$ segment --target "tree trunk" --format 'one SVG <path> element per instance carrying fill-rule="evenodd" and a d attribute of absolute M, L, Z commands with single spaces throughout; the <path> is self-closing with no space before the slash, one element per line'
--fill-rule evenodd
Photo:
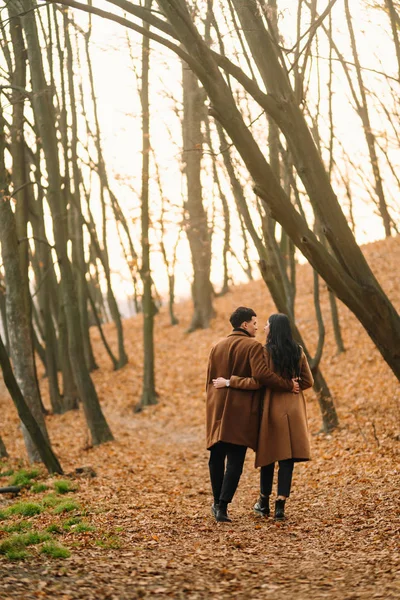
<path fill-rule="evenodd" d="M 118 368 L 122 368 L 128 361 L 124 346 L 123 326 L 117 302 L 112 287 L 107 244 L 106 212 L 105 195 L 105 190 L 109 188 L 108 182 L 108 178 L 102 151 L 100 126 L 98 117 L 96 96 L 89 49 L 89 45 L 91 30 L 91 25 L 85 37 L 85 44 L 90 86 L 94 113 L 95 127 L 96 131 L 95 140 L 98 162 L 97 166 L 100 183 L 100 197 L 103 214 L 103 247 L 99 257 L 103 265 L 104 269 L 107 286 L 107 301 L 111 315 L 117 329 L 118 345 Z"/>
<path fill-rule="evenodd" d="M 42 429 L 38 424 L 25 400 L 14 374 L 6 351 L 0 336 L 0 364 L 2 371 L 5 384 L 8 389 L 24 427 L 29 434 L 30 439 L 32 439 L 38 451 L 40 458 L 46 467 L 49 473 L 55 473 L 62 474 L 63 472 L 60 464 L 52 449 L 47 436 L 43 435 Z"/>
<path fill-rule="evenodd" d="M 140 402 L 135 411 L 141 410 L 143 407 L 157 403 L 157 396 L 155 388 L 154 357 L 154 322 L 155 308 L 152 296 L 152 283 L 150 257 L 149 228 L 150 224 L 149 211 L 149 170 L 150 146 L 149 77 L 150 41 L 148 37 L 143 37 L 142 48 L 142 70 L 141 93 L 142 117 L 142 180 L 141 213 L 142 260 L 141 273 L 143 288 L 143 298 L 142 302 L 143 312 L 143 343 L 144 365 L 142 395 Z M 145 7 L 150 11 L 152 0 L 146 0 Z M 145 24 L 146 29 L 150 27 Z"/>
<path fill-rule="evenodd" d="M 5 445 L 1 436 L 0 437 L 0 459 L 2 458 L 6 458 L 9 456 Z"/>
<path fill-rule="evenodd" d="M 187 201 L 184 206 L 185 214 L 185 229 L 189 243 L 191 253 L 193 269 L 192 296 L 194 307 L 194 313 L 188 331 L 209 327 L 210 320 L 215 314 L 212 303 L 213 292 L 210 279 L 211 259 L 211 239 L 207 221 L 207 215 L 202 202 L 201 168 L 202 150 L 202 140 L 201 124 L 204 113 L 204 92 L 199 86 L 196 77 L 184 63 L 183 66 L 183 119 L 182 123 L 183 137 L 183 158 L 187 183 Z"/>
<path fill-rule="evenodd" d="M 400 45 L 398 33 L 398 28 L 400 23 L 400 19 L 395 7 L 393 0 L 385 0 L 385 4 L 388 11 L 392 30 L 394 44 L 395 46 L 397 60 L 398 66 L 398 77 L 400 82 Z"/>
<path fill-rule="evenodd" d="M 11 209 L 10 202 L 5 196 L 6 186 L 4 182 L 0 187 L 3 193 L 0 192 L 0 235 L 3 264 L 5 272 L 7 321 L 9 329 L 11 357 L 14 365 L 16 379 L 29 407 L 45 438 L 48 439 L 37 383 L 34 364 L 33 347 L 31 327 L 24 298 L 20 291 L 21 275 L 15 219 Z M 40 454 L 28 432 L 23 425 L 24 437 L 29 459 L 32 462 L 40 460 Z M 4 181 L 4 163 L 0 167 L 0 180 Z M 0 148 L 0 162 L 3 158 L 3 154 Z"/>
<path fill-rule="evenodd" d="M 0 335 L 4 334 L 5 345 L 8 355 L 10 352 L 9 337 L 9 333 L 7 324 L 6 311 L 6 300 L 5 285 L 0 274 L 0 310 L 1 324 L 3 329 L 3 333 L 0 329 Z M 1 131 L 0 134 L 1 136 Z"/>

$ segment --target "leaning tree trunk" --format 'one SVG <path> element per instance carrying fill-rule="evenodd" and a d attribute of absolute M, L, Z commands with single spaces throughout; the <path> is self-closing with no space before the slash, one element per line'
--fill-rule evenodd
<path fill-rule="evenodd" d="M 212 302 L 213 292 L 210 279 L 211 259 L 211 238 L 207 221 L 207 215 L 202 201 L 201 167 L 203 138 L 201 130 L 201 124 L 204 113 L 204 93 L 198 84 L 197 78 L 187 66 L 183 63 L 183 119 L 182 123 L 183 135 L 183 158 L 187 183 L 187 200 L 184 206 L 185 214 L 185 229 L 190 247 L 193 269 L 192 295 L 194 307 L 194 313 L 188 331 L 209 327 L 210 319 L 215 315 Z"/>
<path fill-rule="evenodd" d="M 67 252 L 67 234 L 66 229 L 67 221 L 66 208 L 61 196 L 62 192 L 57 137 L 54 125 L 55 121 L 54 109 L 44 76 L 41 53 L 33 8 L 32 0 L 18 0 L 18 4 L 23 15 L 22 21 L 26 38 L 33 93 L 32 98 L 35 115 L 43 147 L 48 176 L 47 198 L 52 216 L 55 245 L 61 277 L 61 289 L 67 323 L 69 352 L 73 373 L 92 438 L 92 443 L 95 445 L 114 439 L 102 412 L 95 388 L 86 365 L 82 347 L 80 318 L 71 264 Z"/>
<path fill-rule="evenodd" d="M 62 474 L 63 472 L 59 462 L 51 447 L 48 437 L 44 435 L 41 428 L 34 417 L 23 395 L 15 377 L 4 345 L 0 335 L 0 365 L 5 383 L 8 389 L 24 427 L 33 441 L 38 451 L 40 458 L 50 473 L 55 473 Z"/>
<path fill-rule="evenodd" d="M 142 48 L 142 78 L 141 93 L 142 115 L 142 182 L 141 215 L 142 257 L 141 275 L 143 286 L 143 298 L 142 302 L 143 312 L 143 343 L 144 365 L 142 394 L 140 402 L 135 410 L 139 411 L 142 407 L 158 403 L 155 387 L 154 358 L 154 322 L 155 308 L 152 296 L 152 283 L 150 259 L 149 227 L 150 223 L 149 214 L 149 170 L 150 148 L 150 124 L 149 101 L 149 71 L 150 41 L 148 37 L 143 37 Z M 152 0 L 146 0 L 145 7 L 150 11 Z"/>

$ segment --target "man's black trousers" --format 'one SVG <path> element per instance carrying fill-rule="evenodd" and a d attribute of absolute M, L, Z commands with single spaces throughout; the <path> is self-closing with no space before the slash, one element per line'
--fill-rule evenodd
<path fill-rule="evenodd" d="M 218 504 L 219 502 L 230 503 L 236 491 L 242 473 L 247 447 L 225 442 L 219 442 L 210 448 L 209 466 L 210 476 L 214 499 L 214 503 Z"/>

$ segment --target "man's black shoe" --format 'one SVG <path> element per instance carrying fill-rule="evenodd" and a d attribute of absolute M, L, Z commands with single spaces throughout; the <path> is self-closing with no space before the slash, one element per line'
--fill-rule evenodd
<path fill-rule="evenodd" d="M 218 507 L 218 503 L 215 503 L 215 501 L 211 507 L 211 513 L 216 519 Z"/>
<path fill-rule="evenodd" d="M 227 507 L 223 505 L 219 504 L 216 513 L 216 521 L 219 522 L 231 522 L 231 520 L 228 515 L 227 512 Z"/>
<path fill-rule="evenodd" d="M 270 515 L 269 498 L 269 496 L 260 496 L 259 500 L 256 503 L 253 508 L 256 513 L 262 516 L 267 517 Z"/>

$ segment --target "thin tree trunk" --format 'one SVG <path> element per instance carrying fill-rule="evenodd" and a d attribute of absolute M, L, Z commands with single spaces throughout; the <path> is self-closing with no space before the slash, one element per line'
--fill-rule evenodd
<path fill-rule="evenodd" d="M 141 221 L 142 255 L 141 275 L 143 286 L 143 343 L 144 365 L 142 395 L 140 402 L 135 408 L 136 412 L 146 406 L 156 404 L 157 398 L 155 387 L 154 358 L 154 318 L 155 312 L 154 301 L 152 297 L 152 285 L 150 257 L 149 229 L 150 225 L 149 208 L 149 170 L 150 148 L 149 78 L 150 54 L 150 41 L 148 37 L 143 37 L 142 46 L 142 69 L 141 90 L 142 120 L 142 182 L 141 205 Z M 145 7 L 147 11 L 151 9 L 152 0 L 146 0 Z M 145 29 L 150 27 L 145 23 Z"/>
<path fill-rule="evenodd" d="M 350 37 L 353 56 L 356 69 L 357 78 L 361 97 L 361 102 L 357 101 L 358 112 L 363 124 L 364 132 L 369 152 L 371 165 L 375 181 L 375 190 L 379 203 L 379 210 L 384 226 L 386 236 L 390 238 L 391 232 L 391 218 L 389 214 L 383 188 L 383 184 L 376 149 L 375 135 L 372 131 L 369 113 L 368 102 L 363 80 L 361 67 L 358 54 L 353 26 L 349 6 L 348 0 L 344 0 L 345 11 Z"/>
<path fill-rule="evenodd" d="M 95 139 L 98 163 L 98 172 L 100 183 L 100 197 L 103 214 L 103 246 L 101 254 L 101 259 L 104 269 L 107 286 L 107 300 L 111 314 L 117 330 L 119 355 L 118 360 L 118 368 L 122 368 L 128 361 L 124 346 L 123 326 L 117 302 L 112 288 L 107 243 L 106 215 L 105 190 L 109 188 L 107 173 L 102 152 L 100 127 L 97 109 L 97 104 L 89 48 L 91 29 L 91 24 L 85 38 L 85 44 L 90 85 L 94 114 L 96 132 Z"/>
<path fill-rule="evenodd" d="M 385 0 L 385 4 L 388 11 L 392 30 L 394 44 L 395 46 L 397 60 L 398 66 L 398 76 L 400 82 L 400 44 L 399 40 L 398 29 L 400 25 L 400 21 L 399 16 L 396 11 L 393 0 Z"/>
<path fill-rule="evenodd" d="M 71 160 L 73 188 L 71 193 L 75 199 L 71 207 L 71 218 L 73 225 L 71 232 L 72 249 L 78 300 L 81 321 L 83 349 L 85 356 L 87 366 L 90 371 L 94 370 L 98 368 L 94 356 L 89 332 L 88 311 L 88 303 L 86 277 L 87 266 L 85 261 L 83 235 L 81 217 L 81 205 L 79 185 L 80 185 L 80 172 L 78 164 L 77 143 L 78 145 L 78 133 L 73 65 L 73 57 L 68 25 L 68 14 L 65 10 L 63 14 L 64 26 L 64 36 L 67 53 L 66 65 L 67 69 L 68 93 L 70 100 L 71 130 Z M 69 162 L 66 156 L 67 165 L 69 169 Z"/>
<path fill-rule="evenodd" d="M 213 292 L 210 279 L 211 259 L 211 239 L 207 221 L 207 215 L 202 203 L 201 166 L 203 137 L 201 130 L 201 124 L 204 112 L 204 92 L 199 87 L 197 78 L 185 64 L 183 64 L 183 98 L 184 114 L 182 123 L 183 133 L 183 158 L 187 183 L 187 200 L 184 206 L 185 216 L 185 229 L 189 243 L 193 268 L 192 296 L 194 307 L 194 313 L 188 331 L 209 327 L 210 321 L 215 314 L 212 303 Z"/>

